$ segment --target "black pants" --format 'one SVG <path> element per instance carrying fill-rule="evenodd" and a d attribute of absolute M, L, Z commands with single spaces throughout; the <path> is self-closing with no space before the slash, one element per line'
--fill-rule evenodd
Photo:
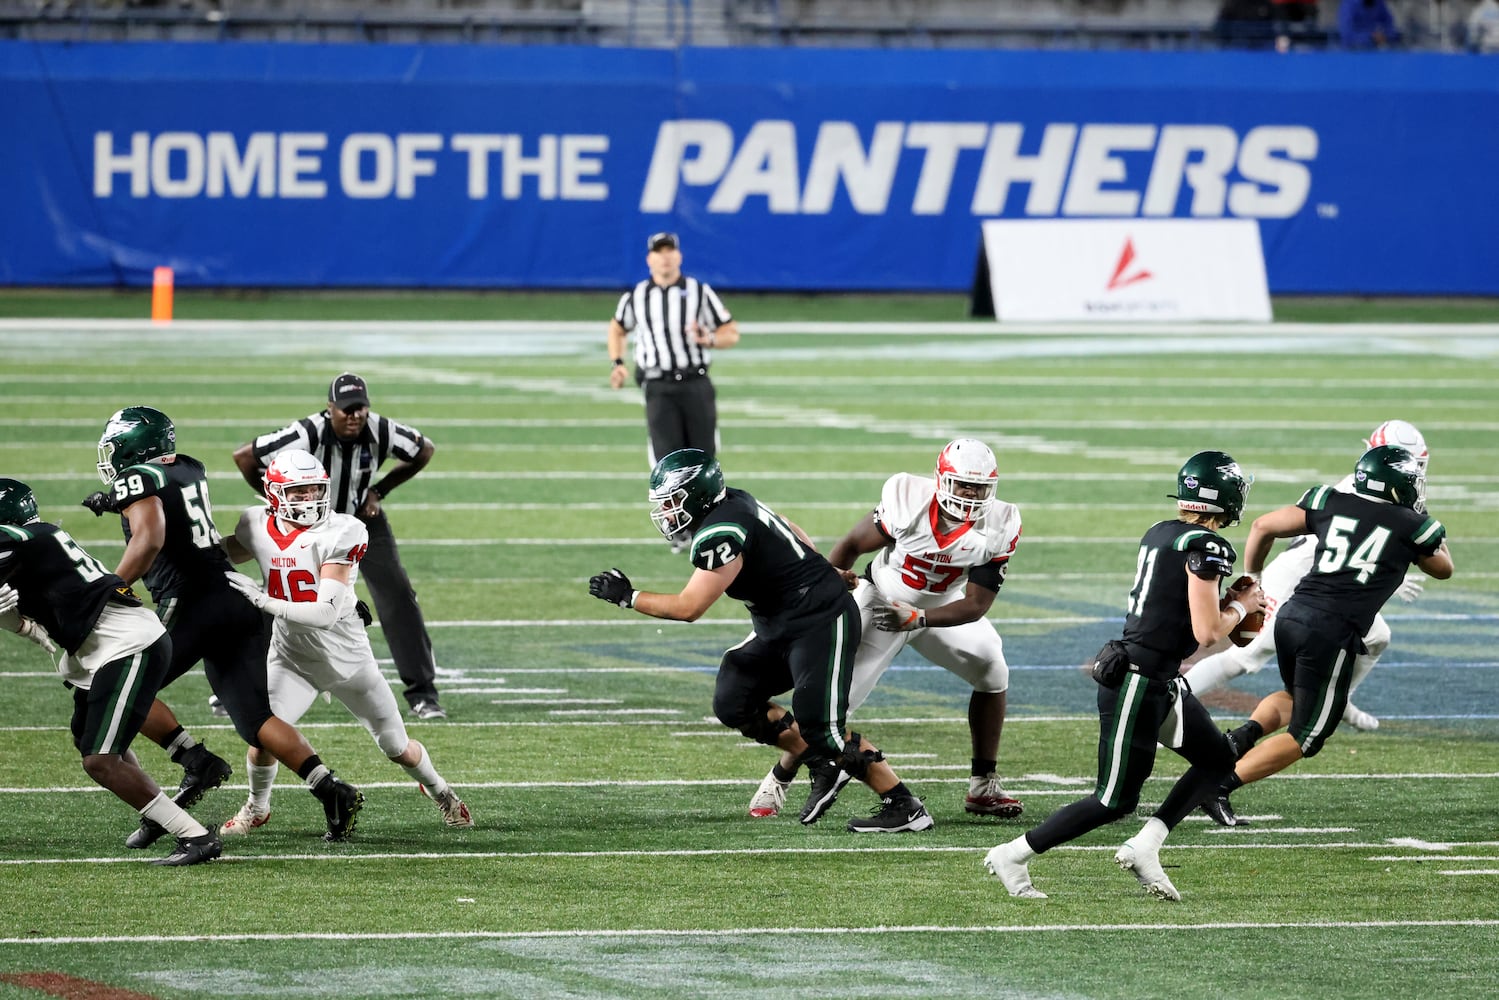
<path fill-rule="evenodd" d="M 90 690 L 73 688 L 74 710 L 70 726 L 75 746 L 83 757 L 98 754 L 123 754 L 139 732 L 167 672 L 172 650 L 170 638 L 164 633 L 148 647 L 108 664 L 95 673 Z"/>
<path fill-rule="evenodd" d="M 860 640 L 861 622 L 857 606 L 849 596 L 840 603 L 840 614 L 817 624 L 798 635 L 772 641 L 753 634 L 723 655 L 717 676 L 713 704 L 714 713 L 727 727 L 743 729 L 765 713 L 770 697 L 792 690 L 792 710 L 811 759 L 833 759 L 842 751 L 853 663 Z"/>
<path fill-rule="evenodd" d="M 360 574 L 371 594 L 384 637 L 393 657 L 396 669 L 405 687 L 403 695 L 411 706 L 422 700 L 437 701 L 435 661 L 431 642 L 413 586 L 400 560 L 395 538 L 383 509 L 375 518 L 365 521 L 368 531 L 368 549 L 360 564 Z"/>
<path fill-rule="evenodd" d="M 1033 849 L 1039 854 L 1134 812 L 1143 784 L 1153 770 L 1161 727 L 1174 703 L 1167 681 L 1153 680 L 1131 673 L 1117 691 L 1100 687 L 1097 698 L 1100 723 L 1098 750 L 1099 773 L 1094 793 L 1059 810 L 1025 836 Z M 1231 770 L 1236 759 L 1223 733 L 1218 730 L 1206 708 L 1182 685 L 1175 685 L 1182 718 L 1182 745 L 1173 750 L 1192 765 L 1177 783 L 1156 814 L 1170 827 L 1202 801 Z"/>
<path fill-rule="evenodd" d="M 672 452 L 685 448 L 700 449 L 711 457 L 716 455 L 717 433 L 716 392 L 707 375 L 679 381 L 668 378 L 643 381 L 642 386 L 645 402 L 652 465 Z"/>
<path fill-rule="evenodd" d="M 171 665 L 160 687 L 165 688 L 201 661 L 211 688 L 223 705 L 241 738 L 249 745 L 258 748 L 258 731 L 272 715 L 268 695 L 267 660 L 271 620 L 228 586 L 201 589 L 166 604 L 163 620 L 171 638 Z"/>
<path fill-rule="evenodd" d="M 1293 600 L 1278 610 L 1274 620 L 1276 649 L 1283 686 L 1293 696 L 1293 710 L 1286 731 L 1298 741 L 1304 758 L 1316 755 L 1339 724 L 1349 699 L 1354 659 L 1364 649 L 1358 626 L 1297 606 Z"/>

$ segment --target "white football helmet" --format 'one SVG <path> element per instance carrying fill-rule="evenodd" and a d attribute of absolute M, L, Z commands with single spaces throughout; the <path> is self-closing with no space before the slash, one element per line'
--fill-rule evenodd
<path fill-rule="evenodd" d="M 1415 426 L 1403 420 L 1388 420 L 1374 429 L 1365 443 L 1366 450 L 1386 445 L 1394 445 L 1404 448 L 1414 455 L 1424 475 L 1429 461 L 1429 452 L 1423 436 Z"/>
<path fill-rule="evenodd" d="M 951 441 L 940 453 L 936 468 L 936 500 L 941 510 L 948 515 L 961 521 L 978 521 L 987 513 L 995 494 L 998 473 L 996 459 L 990 448 L 976 439 L 963 438 Z M 956 490 L 960 484 L 979 488 L 979 496 L 959 496 Z"/>
<path fill-rule="evenodd" d="M 330 495 L 329 476 L 319 460 L 310 453 L 300 450 L 289 450 L 279 453 L 265 471 L 265 493 L 274 516 L 293 524 L 310 527 L 323 523 L 330 514 Z M 319 487 L 309 496 L 291 497 L 287 492 L 295 487 Z"/>

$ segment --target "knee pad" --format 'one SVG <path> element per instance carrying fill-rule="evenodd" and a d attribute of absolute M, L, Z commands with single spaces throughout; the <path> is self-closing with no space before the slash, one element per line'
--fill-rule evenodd
<path fill-rule="evenodd" d="M 763 745 L 777 747 L 780 735 L 791 728 L 795 721 L 794 715 L 788 711 L 778 719 L 773 721 L 768 718 L 763 709 L 756 717 L 740 722 L 734 726 L 745 737 Z"/>
<path fill-rule="evenodd" d="M 757 709 L 747 712 L 742 706 L 736 712 L 718 711 L 716 705 L 714 713 L 723 724 L 731 729 L 738 729 L 746 738 L 769 747 L 775 747 L 777 738 L 796 723 L 796 717 L 789 712 L 773 722 L 765 713 L 770 710 L 770 703 L 766 702 Z"/>
<path fill-rule="evenodd" d="M 866 778 L 870 766 L 886 759 L 880 750 L 859 750 L 858 746 L 862 741 L 858 733 L 850 733 L 842 752 L 835 761 L 844 772 L 861 781 Z"/>

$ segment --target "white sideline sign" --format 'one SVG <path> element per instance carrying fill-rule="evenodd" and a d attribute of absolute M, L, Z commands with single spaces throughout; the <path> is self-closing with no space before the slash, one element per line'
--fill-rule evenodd
<path fill-rule="evenodd" d="M 996 318 L 1002 322 L 1097 321 L 1271 321 L 1272 315 L 1258 222 L 1247 219 L 1135 219 L 1127 220 L 990 220 L 981 225 Z"/>

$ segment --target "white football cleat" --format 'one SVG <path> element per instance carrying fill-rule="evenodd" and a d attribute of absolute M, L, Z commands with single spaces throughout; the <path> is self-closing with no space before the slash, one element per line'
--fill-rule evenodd
<path fill-rule="evenodd" d="M 1362 731 L 1373 731 L 1378 729 L 1380 724 L 1378 718 L 1349 702 L 1345 708 L 1342 719 L 1356 729 Z"/>
<path fill-rule="evenodd" d="M 969 789 L 964 801 L 965 812 L 982 815 L 990 815 L 1002 818 L 1012 818 L 1020 816 L 1024 809 L 1020 801 L 1012 797 L 1002 787 L 998 776 L 994 771 L 982 776 L 970 776 Z"/>
<path fill-rule="evenodd" d="M 1181 896 L 1164 871 L 1159 861 L 1158 852 L 1135 844 L 1133 840 L 1127 840 L 1114 856 L 1115 863 L 1122 869 L 1133 874 L 1149 895 L 1163 900 L 1180 901 Z"/>
<path fill-rule="evenodd" d="M 458 828 L 465 828 L 474 826 L 474 821 L 468 808 L 450 787 L 440 794 L 434 794 L 420 782 L 418 786 L 421 793 L 432 800 L 441 812 L 447 826 Z"/>
<path fill-rule="evenodd" d="M 1010 895 L 1021 898 L 1044 899 L 1048 897 L 1034 887 L 1029 876 L 1027 864 L 1012 860 L 1007 844 L 1000 844 L 993 848 L 986 854 L 983 863 L 990 873 L 1000 878 Z"/>
<path fill-rule="evenodd" d="M 248 800 L 235 815 L 221 825 L 219 831 L 220 837 L 229 836 L 247 835 L 250 831 L 266 824 L 271 814 L 268 808 L 263 812 L 256 809 L 252 800 Z"/>
<path fill-rule="evenodd" d="M 773 769 L 762 782 L 752 798 L 749 808 L 749 816 L 756 818 L 766 818 L 776 816 L 784 805 L 791 781 L 783 782 L 776 778 Z"/>

